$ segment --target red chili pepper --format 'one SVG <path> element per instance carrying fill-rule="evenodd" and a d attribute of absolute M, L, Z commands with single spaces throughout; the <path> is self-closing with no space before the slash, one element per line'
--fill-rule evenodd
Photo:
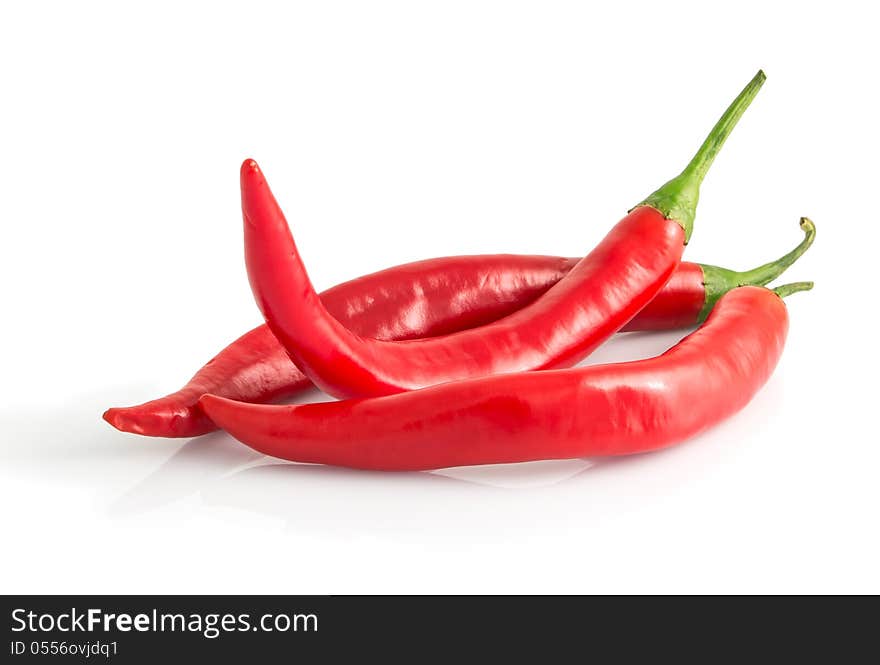
<path fill-rule="evenodd" d="M 539 300 L 500 321 L 443 337 L 400 342 L 371 339 L 353 333 L 329 313 L 312 286 L 282 212 L 256 162 L 247 159 L 241 168 L 241 179 L 246 261 L 252 290 L 267 323 L 297 365 L 321 390 L 338 397 L 372 396 L 396 393 L 454 380 L 511 372 L 567 367 L 579 361 L 627 323 L 657 295 L 677 267 L 692 228 L 701 183 L 719 149 L 764 82 L 764 72 L 759 72 L 729 107 L 684 171 L 637 206 L 609 232 L 602 242 Z"/>
<path fill-rule="evenodd" d="M 743 408 L 767 380 L 781 356 L 788 328 L 787 310 L 780 296 L 811 288 L 812 283 L 798 283 L 772 290 L 749 286 L 734 289 L 720 299 L 701 328 L 658 357 L 640 361 L 552 371 L 515 373 L 454 382 L 390 396 L 294 406 L 253 405 L 205 394 L 199 401 L 210 418 L 235 438 L 262 453 L 287 460 L 378 470 L 425 470 L 455 466 L 629 454 L 664 448 L 700 433 Z"/>
<path fill-rule="evenodd" d="M 439 258 L 402 265 L 340 284 L 320 294 L 328 311 L 351 331 L 371 338 L 400 340 L 447 334 L 493 322 L 531 303 L 571 270 L 580 259 L 544 256 L 488 255 Z M 301 373 L 265 324 L 232 342 L 196 373 L 181 390 L 141 405 L 107 410 L 103 417 L 113 426 L 123 431 L 150 436 L 171 437 L 194 437 L 217 429 L 198 404 L 199 396 L 208 393 L 247 402 L 266 402 L 292 397 L 313 387 L 310 381 Z M 765 285 L 774 280 L 810 247 L 815 236 L 815 226 L 805 218 L 800 222 L 806 237 L 794 250 L 777 260 L 749 271 L 737 272 L 712 266 L 682 262 L 659 294 L 622 330 L 664 330 L 700 324 L 719 297 L 730 289 L 744 284 Z"/>

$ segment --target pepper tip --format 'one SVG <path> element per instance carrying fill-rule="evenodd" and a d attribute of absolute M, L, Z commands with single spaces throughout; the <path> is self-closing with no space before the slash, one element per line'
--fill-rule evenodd
<path fill-rule="evenodd" d="M 260 169 L 259 166 L 255 160 L 251 158 L 248 158 L 243 161 L 241 168 L 242 175 L 251 172 L 259 172 Z"/>
<path fill-rule="evenodd" d="M 141 434 L 145 432 L 141 423 L 138 422 L 137 418 L 133 418 L 129 416 L 130 409 L 113 407 L 108 409 L 102 414 L 102 418 L 109 424 L 116 429 L 122 432 Z"/>
<path fill-rule="evenodd" d="M 174 438 L 196 436 L 212 431 L 212 427 L 207 424 L 191 406 L 168 407 L 158 404 L 154 402 L 132 407 L 111 407 L 102 414 L 102 418 L 113 427 L 122 432 L 154 437 Z"/>
<path fill-rule="evenodd" d="M 117 408 L 109 408 L 102 414 L 102 418 L 112 426 L 118 428 L 116 424 L 116 420 Z"/>
<path fill-rule="evenodd" d="M 199 406 L 211 420 L 219 426 L 223 427 L 213 419 L 218 415 L 216 409 L 214 408 L 220 405 L 226 400 L 223 398 L 209 393 L 205 393 L 199 397 L 198 402 Z"/>
<path fill-rule="evenodd" d="M 209 393 L 205 393 L 198 398 L 198 402 L 200 406 L 209 405 L 213 404 L 219 401 L 221 399 L 216 396 Z"/>

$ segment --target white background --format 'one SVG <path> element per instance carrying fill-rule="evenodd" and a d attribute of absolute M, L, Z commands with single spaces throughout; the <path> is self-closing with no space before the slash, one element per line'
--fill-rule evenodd
<path fill-rule="evenodd" d="M 0 16 L 0 196 L 2 223 L 3 338 L 0 585 L 3 592 L 879 592 L 877 382 L 878 129 L 877 20 L 869 3 L 622 3 L 474 2 L 422 3 L 150 3 L 138 11 L 119 3 L 4 3 Z M 246 284 L 240 234 L 238 167 L 244 157 L 255 157 L 268 175 L 319 289 L 391 264 L 438 255 L 501 252 L 582 255 L 631 206 L 679 171 L 725 106 L 760 66 L 770 78 L 707 177 L 688 259 L 749 268 L 783 253 L 799 241 L 798 216 L 811 215 L 818 227 L 817 243 L 788 276 L 817 281 L 815 291 L 790 298 L 791 333 L 776 374 L 744 412 L 702 437 L 665 452 L 609 462 L 581 460 L 407 475 L 376 474 L 279 464 L 218 433 L 195 440 L 148 439 L 116 432 L 99 418 L 104 408 L 140 402 L 176 389 L 222 346 L 261 321 Z M 649 356 L 664 350 L 681 334 L 618 336 L 589 362 Z"/>

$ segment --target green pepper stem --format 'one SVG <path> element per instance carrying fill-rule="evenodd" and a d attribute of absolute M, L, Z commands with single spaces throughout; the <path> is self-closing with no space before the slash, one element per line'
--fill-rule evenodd
<path fill-rule="evenodd" d="M 784 285 L 772 289 L 780 298 L 784 298 L 794 293 L 811 290 L 815 283 L 811 281 L 805 281 L 803 282 L 797 282 Z"/>
<path fill-rule="evenodd" d="M 800 220 L 800 228 L 804 231 L 805 236 L 801 243 L 791 251 L 778 259 L 748 271 L 736 272 L 738 285 L 750 284 L 763 286 L 777 278 L 809 249 L 815 238 L 816 230 L 814 222 L 803 216 Z"/>
<path fill-rule="evenodd" d="M 803 216 L 800 221 L 800 226 L 806 235 L 799 245 L 781 258 L 748 271 L 739 272 L 710 265 L 701 265 L 705 295 L 704 304 L 698 316 L 698 322 L 702 322 L 708 315 L 722 296 L 729 291 L 739 286 L 752 285 L 763 286 L 777 278 L 791 266 L 813 243 L 816 232 L 815 223 Z"/>
<path fill-rule="evenodd" d="M 685 231 L 685 243 L 690 238 L 693 228 L 694 219 L 699 196 L 700 185 L 719 151 L 743 114 L 755 97 L 766 79 L 764 72 L 760 70 L 758 72 L 722 115 L 689 163 L 679 175 L 665 184 L 639 204 L 653 207 L 666 217 L 679 223 Z"/>

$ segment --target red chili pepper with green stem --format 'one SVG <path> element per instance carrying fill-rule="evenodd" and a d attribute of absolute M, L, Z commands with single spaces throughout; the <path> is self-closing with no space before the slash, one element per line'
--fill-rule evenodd
<path fill-rule="evenodd" d="M 372 339 L 353 333 L 329 313 L 311 283 L 282 212 L 256 162 L 247 159 L 241 168 L 241 180 L 246 262 L 252 290 L 267 323 L 297 365 L 319 388 L 336 397 L 376 396 L 396 393 L 454 380 L 511 372 L 570 367 L 623 327 L 657 295 L 678 267 L 684 246 L 691 234 L 701 183 L 720 148 L 766 79 L 760 71 L 727 109 L 684 171 L 631 210 L 584 259 L 534 303 L 494 323 L 441 337 L 400 342 Z"/>
<path fill-rule="evenodd" d="M 580 259 L 545 256 L 511 255 L 483 255 L 439 258 L 397 266 L 341 284 L 320 294 L 328 311 L 354 333 L 370 337 L 399 340 L 442 335 L 490 323 L 512 313 L 533 302 L 571 270 Z M 103 418 L 122 431 L 157 437 L 195 437 L 218 429 L 197 403 L 202 394 L 209 393 L 241 401 L 262 403 L 293 397 L 314 386 L 297 368 L 266 325 L 261 325 L 231 343 L 196 373 L 186 385 L 171 394 L 137 406 L 108 409 Z M 719 297 L 732 288 L 746 284 L 765 285 L 776 279 L 808 249 L 815 237 L 815 226 L 804 217 L 800 224 L 806 235 L 801 243 L 782 258 L 751 270 L 740 272 L 683 261 L 660 292 L 623 330 L 664 330 L 700 324 Z"/>
<path fill-rule="evenodd" d="M 788 314 L 781 297 L 812 287 L 812 283 L 796 283 L 773 290 L 751 286 L 739 287 L 722 296 L 701 327 L 659 357 L 644 360 L 553 371 L 514 373 L 448 383 L 390 396 L 294 406 L 254 405 L 205 394 L 199 401 L 211 419 L 235 438 L 262 453 L 287 460 L 377 470 L 416 471 L 456 466 L 632 454 L 663 448 L 699 434 L 743 408 L 769 378 L 781 355 L 788 330 Z"/>

